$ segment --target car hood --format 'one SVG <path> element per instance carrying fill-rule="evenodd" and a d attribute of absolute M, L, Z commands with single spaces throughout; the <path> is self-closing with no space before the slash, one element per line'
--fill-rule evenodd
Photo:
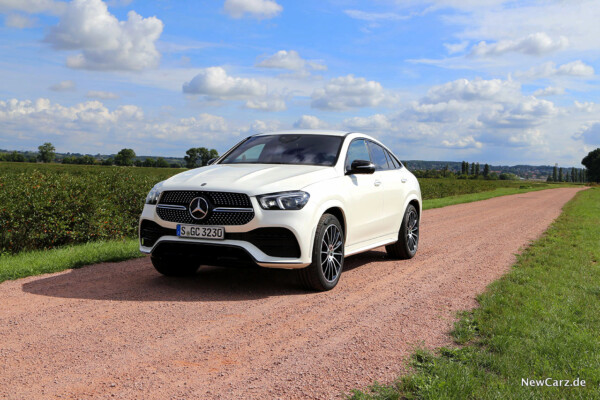
<path fill-rule="evenodd" d="M 163 185 L 163 190 L 195 190 L 241 192 L 251 196 L 282 191 L 298 190 L 316 182 L 331 179 L 337 176 L 335 169 L 330 167 L 303 165 L 240 164 L 218 164 L 195 169 L 178 174 L 165 181 Z"/>

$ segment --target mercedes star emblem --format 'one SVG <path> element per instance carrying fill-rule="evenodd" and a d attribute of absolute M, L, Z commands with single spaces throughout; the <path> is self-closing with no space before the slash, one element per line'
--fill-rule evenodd
<path fill-rule="evenodd" d="M 190 215 L 195 219 L 199 220 L 204 219 L 207 215 L 209 210 L 209 206 L 207 200 L 202 197 L 196 197 L 190 202 L 189 209 Z"/>

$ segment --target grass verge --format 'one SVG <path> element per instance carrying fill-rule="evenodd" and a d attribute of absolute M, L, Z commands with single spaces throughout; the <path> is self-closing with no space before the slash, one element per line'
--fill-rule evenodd
<path fill-rule="evenodd" d="M 112 262 L 125 260 L 143 256 L 139 251 L 138 239 L 125 239 L 127 240 L 94 242 L 69 246 L 50 250 L 39 250 L 24 252 L 14 255 L 1 255 L 0 260 L 0 282 L 11 279 L 15 279 L 29 276 L 61 271 L 67 269 L 103 262 Z"/>
<path fill-rule="evenodd" d="M 466 203 L 489 199 L 495 197 L 542 190 L 563 187 L 574 187 L 583 186 L 576 184 L 548 184 L 532 186 L 525 184 L 518 187 L 504 187 L 489 191 L 452 196 L 433 199 L 427 199 L 423 200 L 423 210 L 443 207 L 451 205 Z"/>
<path fill-rule="evenodd" d="M 478 299 L 480 308 L 462 314 L 452 334 L 458 346 L 431 352 L 420 350 L 412 355 L 413 374 L 399 378 L 392 386 L 375 385 L 366 392 L 354 391 L 351 398 L 355 400 L 374 399 L 583 399 L 600 398 L 600 188 L 593 188 L 579 193 L 564 207 L 564 211 L 542 238 L 526 249 L 510 272 L 490 286 Z M 551 384 L 564 384 L 563 379 L 572 382 L 578 378 L 585 381 L 585 387 L 545 386 L 526 386 L 522 380 L 536 380 Z"/>

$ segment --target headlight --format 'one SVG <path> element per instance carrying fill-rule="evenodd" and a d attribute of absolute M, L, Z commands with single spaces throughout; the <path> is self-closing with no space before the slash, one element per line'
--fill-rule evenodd
<path fill-rule="evenodd" d="M 151 205 L 157 204 L 159 198 L 161 193 L 162 193 L 162 188 L 164 181 L 157 183 L 150 191 L 147 196 L 145 202 L 147 204 L 153 204 Z"/>
<path fill-rule="evenodd" d="M 310 196 L 308 193 L 301 191 L 291 191 L 287 192 L 274 193 L 257 196 L 257 199 L 261 207 L 266 210 L 298 210 L 303 208 L 308 201 Z"/>

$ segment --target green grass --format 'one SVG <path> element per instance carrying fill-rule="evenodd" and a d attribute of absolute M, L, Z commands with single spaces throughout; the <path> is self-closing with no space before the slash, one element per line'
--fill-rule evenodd
<path fill-rule="evenodd" d="M 565 184 L 553 184 L 537 183 L 533 185 L 529 184 L 523 184 L 513 187 L 502 187 L 488 191 L 451 196 L 433 199 L 423 199 L 423 209 L 433 209 L 458 204 L 489 199 L 495 197 L 542 190 L 546 189 L 562 187 L 575 187 L 583 185 L 563 183 Z"/>
<path fill-rule="evenodd" d="M 368 392 L 353 391 L 352 399 L 585 399 L 600 398 L 600 188 L 593 188 L 579 193 L 564 208 L 562 214 L 541 239 L 526 249 L 510 272 L 490 286 L 478 299 L 480 307 L 462 314 L 453 332 L 457 347 L 439 349 L 434 352 L 419 350 L 412 355 L 413 373 L 400 378 L 391 386 L 374 385 Z M 560 380 L 579 378 L 586 381 L 586 387 L 528 387 L 522 385 L 522 379 L 544 380 L 548 378 Z"/>
<path fill-rule="evenodd" d="M 75 245 L 49 250 L 39 250 L 24 252 L 14 255 L 4 255 L 0 257 L 0 282 L 11 279 L 15 279 L 29 276 L 55 272 L 101 262 L 120 261 L 143 256 L 139 249 L 138 239 L 126 239 L 117 241 L 93 242 Z"/>

